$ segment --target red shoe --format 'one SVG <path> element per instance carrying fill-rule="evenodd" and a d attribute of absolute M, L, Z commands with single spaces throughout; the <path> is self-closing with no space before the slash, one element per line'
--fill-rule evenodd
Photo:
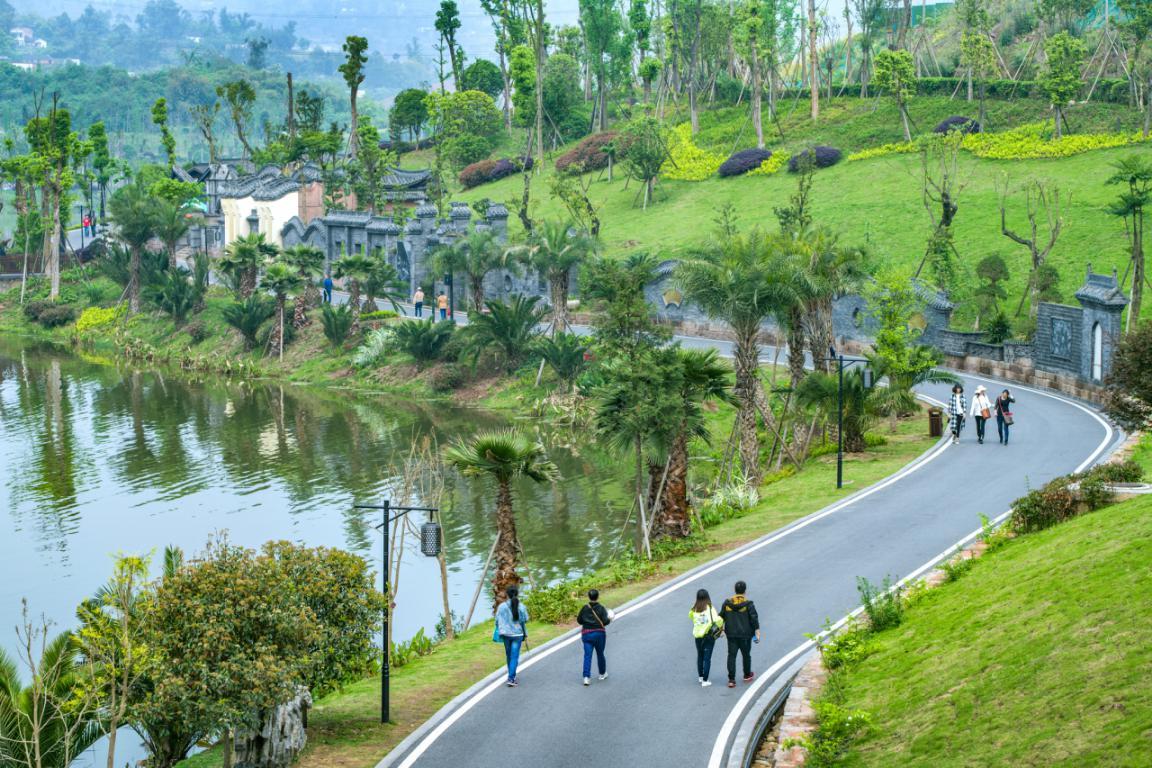
<path fill-rule="evenodd" d="M 732 688 L 736 687 L 736 684 L 734 680 L 730 680 L 729 679 L 727 688 Z"/>
<path fill-rule="evenodd" d="M 755 677 L 755 672 L 744 677 L 743 679 L 745 683 L 751 682 Z"/>

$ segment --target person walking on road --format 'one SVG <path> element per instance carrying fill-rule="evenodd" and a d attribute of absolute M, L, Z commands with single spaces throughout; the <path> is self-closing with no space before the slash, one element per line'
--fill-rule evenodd
<path fill-rule="evenodd" d="M 983 385 L 977 385 L 971 405 L 970 415 L 974 418 L 978 441 L 978 445 L 984 442 L 986 422 L 991 419 L 993 406 L 986 393 L 987 391 Z"/>
<path fill-rule="evenodd" d="M 437 307 L 439 311 L 439 317 L 441 321 L 447 319 L 448 309 L 448 298 L 442 290 L 437 297 Z"/>
<path fill-rule="evenodd" d="M 963 394 L 963 386 L 958 383 L 953 386 L 951 396 L 948 405 L 948 413 L 950 417 L 950 428 L 952 436 L 952 445 L 958 444 L 961 430 L 963 426 L 967 404 L 966 400 Z"/>
<path fill-rule="evenodd" d="M 503 643 L 505 649 L 508 674 L 506 683 L 508 687 L 515 687 L 519 684 L 516 675 L 521 648 L 527 637 L 526 624 L 529 618 L 527 610 L 519 601 L 517 587 L 509 587 L 506 591 L 507 600 L 501 603 L 496 612 L 495 640 L 499 638 Z"/>
<path fill-rule="evenodd" d="M 690 612 L 692 627 L 697 653 L 697 661 L 698 681 L 702 687 L 712 686 L 709 677 L 712 654 L 717 638 L 723 633 L 724 622 L 713 606 L 708 592 L 704 589 L 698 589 L 696 600 Z"/>
<path fill-rule="evenodd" d="M 994 406 L 1000 443 L 1003 445 L 1008 445 L 1010 427 L 1014 424 L 1014 417 L 1012 411 L 1012 405 L 1015 401 L 1008 389 L 1004 389 L 997 398 Z"/>
<path fill-rule="evenodd" d="M 332 293 L 334 284 L 330 273 L 325 275 L 325 277 L 322 283 L 323 293 L 323 303 L 330 304 L 332 303 Z"/>
<path fill-rule="evenodd" d="M 422 313 L 424 298 L 424 293 L 421 287 L 418 286 L 413 296 L 414 312 L 415 317 L 420 318 L 422 317 Z"/>
<path fill-rule="evenodd" d="M 750 655 L 753 638 L 758 644 L 761 636 L 759 620 L 754 603 L 746 598 L 746 583 L 738 580 L 734 586 L 735 595 L 724 602 L 720 611 L 724 624 L 724 633 L 727 639 L 727 660 L 728 688 L 735 687 L 736 657 L 738 652 L 742 655 L 744 683 L 754 679 Z"/>
<path fill-rule="evenodd" d="M 581 607 L 576 620 L 581 627 L 581 636 L 583 647 L 583 686 L 590 686 L 592 654 L 596 654 L 599 680 L 605 680 L 607 676 L 605 655 L 606 635 L 606 628 L 613 618 L 613 613 L 598 602 L 599 591 L 591 588 L 588 592 L 588 603 Z"/>

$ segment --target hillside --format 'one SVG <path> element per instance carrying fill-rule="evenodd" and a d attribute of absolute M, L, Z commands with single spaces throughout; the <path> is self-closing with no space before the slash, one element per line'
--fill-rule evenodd
<path fill-rule="evenodd" d="M 1000 161 L 979 159 L 966 152 L 961 153 L 959 209 L 955 222 L 955 242 L 961 258 L 962 284 L 973 285 L 975 264 L 989 254 L 1000 253 L 1010 265 L 1009 304 L 1013 311 L 1027 280 L 1028 251 L 1000 234 L 998 185 L 1006 176 L 1013 190 L 1029 179 L 1040 179 L 1060 188 L 1065 228 L 1049 260 L 1060 271 L 1063 299 L 1070 302 L 1089 262 L 1097 271 L 1124 267 L 1127 258 L 1124 224 L 1102 210 L 1118 190 L 1105 184 L 1113 162 L 1134 153 L 1152 157 L 1152 143 L 1117 149 L 1098 150 L 1059 159 Z M 776 228 L 772 207 L 784 204 L 795 189 L 795 178 L 786 173 L 724 179 L 714 176 L 702 182 L 660 181 L 655 203 L 642 212 L 637 195 L 639 188 L 620 168 L 611 184 L 604 173 L 589 178 L 589 196 L 599 208 L 602 241 L 609 254 L 645 249 L 664 257 L 683 255 L 706 240 L 715 229 L 717 210 L 728 203 L 734 206 L 740 226 Z M 891 264 L 910 269 L 920 261 L 931 226 L 921 198 L 920 161 L 915 153 L 850 162 L 817 172 L 813 195 L 816 222 L 840 234 L 844 242 L 868 246 L 875 265 Z M 813 143 L 828 143 L 848 153 L 900 140 L 899 118 L 890 103 L 841 98 L 824 107 L 823 120 L 812 128 L 803 109 L 781 114 L 785 140 L 769 144 L 769 150 L 790 152 Z M 755 144 L 744 124 L 747 110 L 729 108 L 703 113 L 698 144 L 720 155 Z M 1069 121 L 1081 132 L 1134 131 L 1139 116 L 1123 105 L 1088 104 L 1070 111 Z M 989 102 L 989 123 L 1001 130 L 1050 118 L 1047 105 L 1034 100 Z M 929 128 L 948 115 L 974 113 L 976 106 L 943 97 L 923 97 L 913 102 L 912 118 L 919 127 Z M 456 198 L 472 201 L 485 198 L 501 201 L 518 200 L 523 189 L 520 176 L 457 193 Z M 535 218 L 563 217 L 563 207 L 548 193 L 551 162 L 545 173 L 533 177 L 531 211 Z M 1019 230 L 1026 225 L 1022 195 L 1009 202 L 1009 226 Z M 522 236 L 522 229 L 513 216 L 512 237 Z"/>
<path fill-rule="evenodd" d="M 1014 542 L 1003 550 L 977 561 L 972 570 L 957 582 L 931 592 L 906 615 L 902 626 L 876 635 L 875 653 L 846 675 L 845 708 L 870 712 L 872 726 L 839 764 L 850 768 L 909 766 L 1148 766 L 1152 751 L 1152 684 L 1146 672 L 1152 667 L 1152 620 L 1145 598 L 1152 588 L 1152 497 L 1111 506 Z"/>

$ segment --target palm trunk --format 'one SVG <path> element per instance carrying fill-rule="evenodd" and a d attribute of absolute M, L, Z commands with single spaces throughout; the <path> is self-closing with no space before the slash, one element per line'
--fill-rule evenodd
<path fill-rule="evenodd" d="M 168 250 L 168 266 L 170 271 L 175 271 L 177 267 L 176 248 L 176 241 L 171 241 L 165 244 Z"/>
<path fill-rule="evenodd" d="M 302 292 L 295 297 L 294 304 L 293 327 L 298 330 L 306 326 L 309 322 L 306 313 L 307 302 L 304 293 Z"/>
<path fill-rule="evenodd" d="M 129 311 L 132 315 L 138 313 L 140 309 L 140 283 L 141 261 L 141 249 L 137 246 L 132 246 L 131 252 L 129 282 L 127 289 L 129 305 Z"/>
<path fill-rule="evenodd" d="M 501 479 L 498 486 L 496 517 L 498 536 L 498 541 L 494 556 L 495 562 L 495 572 L 493 578 L 493 608 L 498 607 L 506 598 L 505 591 L 510 587 L 518 586 L 521 580 L 516 571 L 517 557 L 519 545 L 513 509 L 510 481 Z"/>
<path fill-rule="evenodd" d="M 676 437 L 669 451 L 667 470 L 655 479 L 658 484 L 662 479 L 664 485 L 658 510 L 653 510 L 654 521 L 654 533 L 656 537 L 685 538 L 691 534 L 691 521 L 687 493 L 688 458 L 688 438 L 686 433 L 680 432 Z"/>
<path fill-rule="evenodd" d="M 361 313 L 360 298 L 360 289 L 359 280 L 349 280 L 349 304 L 353 313 L 353 319 L 350 331 L 353 336 L 360 331 L 360 317 Z"/>
<path fill-rule="evenodd" d="M 569 286 L 569 272 L 566 270 L 549 275 L 552 308 L 553 328 L 555 332 L 567 331 L 570 327 L 568 316 L 567 301 Z"/>
<path fill-rule="evenodd" d="M 805 338 L 802 308 L 796 307 L 790 310 L 787 326 L 788 364 L 790 376 L 790 384 L 792 388 L 797 387 L 805 374 L 804 366 L 805 360 L 804 356 Z M 817 357 L 823 357 L 826 353 L 826 351 Z"/>
<path fill-rule="evenodd" d="M 257 267 L 254 266 L 245 268 L 241 276 L 240 291 L 241 300 L 245 300 L 255 292 L 257 280 Z"/>
<path fill-rule="evenodd" d="M 472 310 L 478 313 L 483 310 L 485 303 L 485 291 L 482 278 L 478 279 L 472 277 L 469 281 L 469 286 L 471 290 Z"/>
<path fill-rule="evenodd" d="M 737 339 L 734 358 L 735 376 L 735 394 L 738 400 L 737 425 L 739 436 L 739 447 L 742 465 L 745 475 L 753 485 L 758 484 L 760 474 L 759 459 L 759 443 L 757 431 L 756 408 L 756 391 L 758 382 L 759 362 L 759 345 L 757 340 L 759 328 L 752 332 L 743 334 Z"/>

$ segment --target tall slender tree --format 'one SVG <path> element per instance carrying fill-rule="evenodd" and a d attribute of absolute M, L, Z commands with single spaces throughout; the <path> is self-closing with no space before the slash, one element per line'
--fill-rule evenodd
<path fill-rule="evenodd" d="M 155 202 L 146 186 L 139 177 L 132 183 L 118 189 L 110 199 L 109 206 L 117 237 L 130 251 L 129 281 L 126 289 L 130 313 L 136 314 L 140 309 L 141 283 L 141 260 L 143 251 L 149 241 L 155 234 L 156 212 Z"/>
<path fill-rule="evenodd" d="M 348 153 L 350 158 L 356 158 L 359 141 L 359 134 L 357 129 L 359 125 L 358 104 L 358 95 L 360 87 L 364 81 L 368 43 L 365 37 L 349 35 L 342 47 L 345 54 L 345 62 L 337 67 L 349 89 L 350 109 L 350 119 Z"/>
<path fill-rule="evenodd" d="M 461 90 L 462 57 L 463 53 L 456 39 L 456 35 L 461 26 L 459 9 L 455 0 L 441 0 L 435 19 L 434 27 L 449 55 L 453 76 L 453 82 L 455 90 Z"/>
<path fill-rule="evenodd" d="M 511 252 L 530 268 L 535 270 L 549 282 L 553 332 L 567 331 L 569 327 L 567 304 L 572 271 L 597 251 L 597 243 L 584 232 L 572 226 L 570 222 L 558 220 L 546 220 L 537 226 L 529 237 L 527 245 L 515 249 Z"/>

